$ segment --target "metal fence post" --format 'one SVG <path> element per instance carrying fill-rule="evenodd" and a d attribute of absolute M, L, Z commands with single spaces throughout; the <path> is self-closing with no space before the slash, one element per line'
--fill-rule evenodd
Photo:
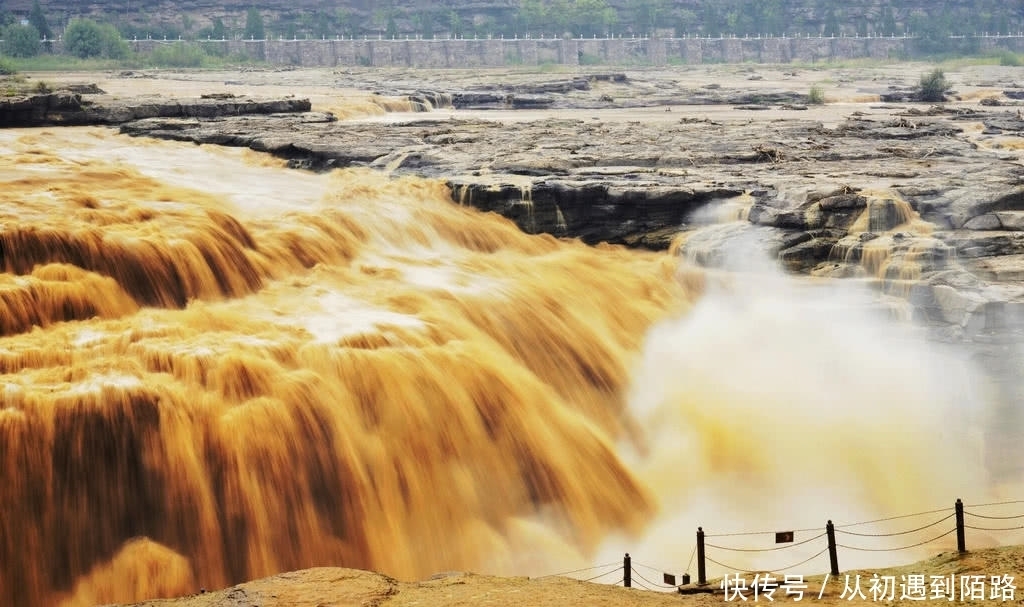
<path fill-rule="evenodd" d="M 827 520 L 826 531 L 828 542 L 828 547 L 830 562 L 830 571 L 831 575 L 839 576 L 839 572 L 837 554 L 837 550 L 835 538 L 835 530 L 832 520 Z"/>
<path fill-rule="evenodd" d="M 957 548 L 959 553 L 962 554 L 966 553 L 965 540 L 965 529 L 963 503 L 960 498 L 956 499 L 955 506 L 956 533 L 957 539 Z"/>
<path fill-rule="evenodd" d="M 704 533 L 701 527 L 698 527 L 697 534 L 697 556 L 698 578 L 698 585 L 707 585 L 705 558 Z"/>
<path fill-rule="evenodd" d="M 626 553 L 623 560 L 623 566 L 624 574 L 623 583 L 624 587 L 629 588 L 631 587 L 631 574 L 632 570 L 631 565 L 631 558 L 629 554 L 630 553 Z"/>

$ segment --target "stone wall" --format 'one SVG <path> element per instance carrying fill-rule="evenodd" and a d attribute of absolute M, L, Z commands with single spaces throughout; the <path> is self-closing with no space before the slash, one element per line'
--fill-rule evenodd
<path fill-rule="evenodd" d="M 663 65 L 667 64 L 812 62 L 861 58 L 892 59 L 913 56 L 915 38 L 808 37 L 804 38 L 628 38 L 591 39 L 450 39 L 416 40 L 355 39 L 247 41 L 240 40 L 185 42 L 204 45 L 225 55 L 246 56 L 278 65 L 311 66 L 386 66 L 452 68 L 552 64 Z M 968 42 L 981 53 L 1003 49 L 1024 53 L 1024 35 L 951 40 L 951 45 Z M 171 41 L 141 40 L 129 42 L 134 51 L 145 52 Z M 55 42 L 53 51 L 60 52 L 60 42 Z"/>

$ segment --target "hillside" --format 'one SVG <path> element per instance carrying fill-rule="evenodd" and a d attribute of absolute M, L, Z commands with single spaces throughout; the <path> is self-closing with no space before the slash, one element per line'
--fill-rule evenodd
<path fill-rule="evenodd" d="M 995 0 L 950 0 L 938 6 L 930 0 L 903 0 L 885 3 L 878 0 L 802 0 L 798 2 L 738 0 L 475 0 L 465 2 L 401 0 L 377 3 L 366 0 L 345 0 L 334 4 L 319 0 L 260 0 L 256 5 L 265 24 L 267 36 L 301 37 L 381 35 L 400 36 L 469 36 L 560 35 L 567 32 L 585 35 L 667 35 L 768 34 L 885 35 L 911 32 L 926 36 L 1024 30 L 1024 15 L 1020 3 Z M 246 33 L 247 11 L 255 4 L 248 0 L 89 0 L 38 0 L 49 23 L 58 34 L 71 17 L 87 16 L 117 24 L 125 36 L 178 38 L 237 37 Z M 6 14 L 6 21 L 28 17 L 34 0 L 0 0 L 0 14 Z"/>

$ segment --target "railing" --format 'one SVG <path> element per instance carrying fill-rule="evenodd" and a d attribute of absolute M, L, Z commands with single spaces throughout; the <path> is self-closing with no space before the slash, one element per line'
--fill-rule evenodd
<path fill-rule="evenodd" d="M 828 570 L 831 576 L 840 576 L 839 550 L 871 553 L 903 551 L 931 544 L 955 533 L 958 554 L 967 553 L 966 530 L 993 532 L 1024 530 L 1024 513 L 1006 515 L 981 513 L 984 508 L 1024 504 L 1024 500 L 1016 500 L 966 505 L 958 497 L 952 509 L 946 508 L 839 525 L 828 520 L 823 528 L 808 528 L 783 531 L 764 531 L 708 534 L 698 526 L 695 546 L 684 572 L 679 575 L 652 566 L 634 562 L 628 552 L 621 563 L 615 562 L 541 577 L 570 576 L 581 581 L 605 583 L 610 579 L 620 578 L 613 584 L 659 591 L 679 590 L 690 583 L 690 572 L 696 556 L 697 578 L 697 588 L 708 585 L 707 563 L 711 563 L 733 574 L 780 573 L 798 570 L 827 553 L 829 557 Z M 792 563 L 780 560 L 776 567 L 752 569 L 730 565 L 718 553 L 780 553 L 799 546 L 820 547 L 814 554 Z M 710 539 L 759 536 L 774 535 L 775 545 L 770 547 L 725 545 L 706 541 Z M 869 532 L 859 528 L 915 518 L 929 515 L 934 520 L 897 531 Z M 903 546 L 882 547 L 863 545 L 868 538 L 906 537 L 911 536 Z M 637 571 L 637 567 L 662 575 L 662 582 L 654 581 Z M 939 527 L 922 540 L 912 536 Z M 815 534 L 796 542 L 796 534 Z M 707 553 L 713 549 L 715 558 Z M 1021 521 L 1017 525 L 1008 521 Z"/>
<path fill-rule="evenodd" d="M 839 575 L 838 553 L 840 549 L 861 552 L 891 552 L 911 549 L 930 544 L 955 533 L 958 553 L 966 553 L 966 529 L 985 531 L 1007 531 L 1024 529 L 1024 525 L 992 527 L 966 524 L 966 516 L 986 520 L 1011 520 L 1024 519 L 1024 513 L 1007 516 L 995 516 L 966 511 L 962 501 L 958 498 L 951 513 L 948 509 L 942 509 L 841 525 L 835 525 L 831 520 L 827 521 L 823 532 L 799 542 L 792 541 L 796 533 L 820 531 L 820 529 L 805 529 L 785 532 L 770 532 L 740 533 L 708 535 L 699 527 L 697 532 L 698 584 L 707 584 L 705 560 L 732 572 L 755 573 L 753 571 L 731 566 L 706 555 L 707 548 L 728 552 L 740 553 L 780 551 L 807 544 L 826 538 L 826 545 L 816 554 L 797 563 L 773 568 L 777 572 L 790 570 L 803 565 L 828 552 L 831 575 Z M 951 519 L 955 519 L 951 528 L 943 529 L 923 540 L 913 540 L 908 544 L 896 547 L 874 547 L 858 545 L 855 539 L 845 540 L 851 543 L 840 543 L 836 537 L 866 538 L 899 537 L 921 532 L 945 523 Z M 770 548 L 756 548 L 729 546 L 707 543 L 705 538 L 752 535 L 765 533 L 775 533 L 777 546 Z M 937 519 L 922 525 L 900 531 L 872 533 L 850 530 L 855 527 L 917 517 L 937 514 Z M 980 508 L 1024 503 L 1024 500 L 969 505 L 968 508 Z"/>
<path fill-rule="evenodd" d="M 535 40 L 540 41 L 557 41 L 561 40 L 582 41 L 660 40 L 668 41 L 707 40 L 715 41 L 730 40 L 762 40 L 777 39 L 822 40 L 847 39 L 856 40 L 900 40 L 921 39 L 918 34 L 905 32 L 900 34 L 836 35 L 827 35 L 815 33 L 751 34 L 740 35 L 727 33 L 713 34 L 690 33 L 679 36 L 658 36 L 627 34 L 592 36 L 574 35 L 569 37 L 522 34 L 505 35 L 470 36 L 439 34 L 428 38 L 418 34 L 405 34 L 396 36 L 374 35 L 347 35 L 290 37 L 280 36 L 257 39 L 253 37 L 214 38 L 152 37 L 141 38 L 133 37 L 129 42 L 232 42 L 323 41 L 468 41 L 500 40 L 505 41 Z M 953 34 L 944 37 L 948 39 L 1009 39 L 1024 38 L 1024 32 Z M 40 42 L 62 42 L 62 35 L 54 39 L 42 38 Z"/>
<path fill-rule="evenodd" d="M 573 578 L 583 582 L 594 582 L 611 585 L 621 585 L 627 588 L 637 587 L 646 590 L 664 592 L 675 592 L 681 586 L 690 584 L 690 577 L 687 572 L 679 576 L 673 573 L 666 573 L 661 569 L 641 563 L 634 562 L 630 554 L 626 552 L 621 563 L 613 562 L 575 570 L 542 576 L 536 579 L 542 579 L 554 577 L 570 577 L 575 575 L 586 574 L 582 577 Z M 663 577 L 661 582 L 652 580 L 638 571 L 637 567 L 654 573 L 649 575 L 659 574 Z M 615 577 L 620 578 L 613 583 L 606 582 Z"/>

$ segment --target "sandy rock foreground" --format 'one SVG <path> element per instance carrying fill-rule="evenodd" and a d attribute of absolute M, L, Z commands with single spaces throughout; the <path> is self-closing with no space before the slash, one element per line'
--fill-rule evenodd
<path fill-rule="evenodd" d="M 441 574 L 422 582 L 400 582 L 382 574 L 342 568 L 319 568 L 281 574 L 214 592 L 208 592 L 181 598 L 137 603 L 136 607 L 342 607 L 387 606 L 391 607 L 480 606 L 550 606 L 563 605 L 622 606 L 657 606 L 668 605 L 694 607 L 726 603 L 812 603 L 820 605 L 917 603 L 951 603 L 981 605 L 1020 604 L 1024 595 L 1024 589 L 1015 588 L 1024 580 L 1024 545 L 974 551 L 960 557 L 955 553 L 942 553 L 931 559 L 907 566 L 874 571 L 843 572 L 838 578 L 806 577 L 808 588 L 801 600 L 776 594 L 774 601 L 748 594 L 745 601 L 732 597 L 727 602 L 718 580 L 710 580 L 709 591 L 682 595 L 671 591 L 663 593 L 591 583 L 565 578 L 505 578 L 462 573 Z M 900 599 L 901 581 L 912 575 L 924 576 L 925 600 Z M 883 595 L 873 597 L 869 581 L 876 574 L 880 577 L 893 576 L 895 583 L 893 600 Z M 954 579 L 954 599 L 933 597 L 936 585 L 933 576 Z M 962 597 L 959 588 L 964 580 L 977 582 L 982 575 L 984 599 L 968 595 Z M 1010 585 L 993 593 L 991 581 L 992 576 L 1011 576 Z M 846 580 L 852 587 L 859 574 L 863 598 L 844 590 Z M 818 594 L 824 581 L 825 589 L 819 600 Z"/>

